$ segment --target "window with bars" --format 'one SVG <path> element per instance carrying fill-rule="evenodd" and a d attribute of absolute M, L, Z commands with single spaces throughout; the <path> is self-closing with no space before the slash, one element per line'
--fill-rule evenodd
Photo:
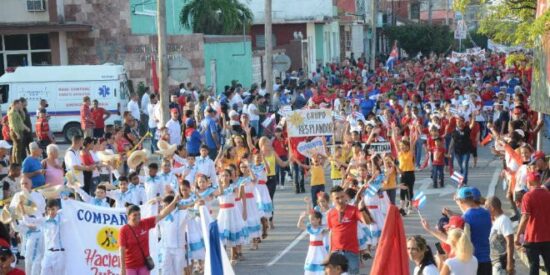
<path fill-rule="evenodd" d="M 41 11 L 45 11 L 46 9 L 45 1 L 43 0 L 27 0 L 27 11 L 34 12 Z"/>

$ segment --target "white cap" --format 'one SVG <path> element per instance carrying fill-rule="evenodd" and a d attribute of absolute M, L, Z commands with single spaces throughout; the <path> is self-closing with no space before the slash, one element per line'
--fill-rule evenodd
<path fill-rule="evenodd" d="M 239 115 L 235 110 L 231 110 L 230 112 L 229 110 L 229 116 L 230 118 L 235 116 L 239 116 Z"/>
<path fill-rule="evenodd" d="M 12 144 L 11 146 L 7 141 L 3 140 L 0 140 L 0 148 L 5 149 L 10 149 L 12 148 Z"/>

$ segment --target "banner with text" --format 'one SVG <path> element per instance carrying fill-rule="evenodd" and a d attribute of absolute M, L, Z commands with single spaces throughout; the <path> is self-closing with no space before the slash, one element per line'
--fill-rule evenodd
<path fill-rule="evenodd" d="M 108 274 L 113 275 L 120 274 L 119 239 L 119 229 L 126 223 L 127 219 L 124 208 L 109 208 L 101 207 L 72 200 L 63 200 L 63 222 L 67 224 L 67 227 L 63 227 L 64 232 L 61 232 L 66 252 L 66 274 Z"/>
<path fill-rule="evenodd" d="M 391 151 L 391 143 L 389 142 L 379 142 L 377 143 L 371 143 L 368 150 L 371 152 L 376 153 L 390 153 Z"/>
<path fill-rule="evenodd" d="M 324 156 L 326 156 L 325 146 L 324 145 L 323 140 L 321 137 L 317 137 L 309 141 L 303 141 L 298 144 L 297 149 L 299 153 L 306 157 L 311 158 L 316 155 L 320 154 Z"/>
<path fill-rule="evenodd" d="M 292 111 L 287 117 L 287 129 L 289 138 L 290 137 L 325 136 L 331 136 L 333 132 L 333 126 L 332 111 L 327 109 L 314 109 L 310 110 L 300 110 Z"/>

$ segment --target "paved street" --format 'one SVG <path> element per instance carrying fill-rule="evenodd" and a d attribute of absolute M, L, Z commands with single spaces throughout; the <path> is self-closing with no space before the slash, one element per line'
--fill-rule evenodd
<path fill-rule="evenodd" d="M 303 274 L 303 265 L 306 255 L 309 241 L 306 234 L 296 228 L 296 223 L 300 214 L 305 208 L 302 198 L 310 193 L 295 195 L 291 186 L 287 185 L 284 190 L 278 190 L 275 196 L 276 218 L 275 230 L 271 231 L 269 237 L 260 246 L 259 251 L 245 251 L 246 260 L 237 264 L 235 268 L 236 274 Z M 434 225 L 440 217 L 440 210 L 444 207 L 449 207 L 454 210 L 459 211 L 452 199 L 452 193 L 456 190 L 450 183 L 447 172 L 446 185 L 445 189 L 432 189 L 428 171 L 417 172 L 417 180 L 415 186 L 416 191 L 423 190 L 428 200 L 426 207 L 422 211 L 422 215 L 429 220 L 430 224 Z M 500 164 L 499 160 L 494 159 L 487 148 L 480 148 L 480 158 L 477 168 L 471 168 L 469 178 L 470 185 L 477 186 L 485 197 L 489 194 L 495 194 L 501 198 L 504 197 L 502 186 L 498 180 L 498 175 Z M 405 228 L 407 236 L 418 234 L 425 236 L 432 246 L 432 250 L 435 251 L 433 244 L 437 241 L 430 236 L 421 228 L 419 215 L 412 214 L 404 218 Z M 520 261 L 516 261 L 517 274 L 525 274 L 529 271 Z M 373 260 L 369 260 L 361 270 L 361 274 L 368 274 Z M 506 201 L 504 208 L 507 214 L 511 214 L 509 205 Z M 473 158 L 469 163 L 473 165 Z M 411 265 L 411 270 L 415 266 Z"/>

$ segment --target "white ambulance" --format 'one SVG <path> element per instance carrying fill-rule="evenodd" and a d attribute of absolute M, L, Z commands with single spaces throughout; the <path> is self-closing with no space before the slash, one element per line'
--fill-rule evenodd
<path fill-rule="evenodd" d="M 28 102 L 27 110 L 31 116 L 33 127 L 36 120 L 36 112 L 41 99 L 46 99 L 49 105 L 47 110 L 49 117 L 50 129 L 55 133 L 62 133 L 67 142 L 74 134 L 81 134 L 80 111 L 84 96 L 89 96 L 92 100 L 97 99 L 100 106 L 111 113 L 111 117 L 104 123 L 109 124 L 119 123 L 121 119 L 121 113 L 126 107 L 129 97 L 128 81 L 125 69 L 120 65 L 106 64 L 104 65 L 81 65 L 59 66 L 37 66 L 19 67 L 13 72 L 8 72 L 0 77 L 0 95 L 2 100 L 1 109 L 3 116 L 7 111 L 9 106 L 15 99 L 26 98 Z"/>

